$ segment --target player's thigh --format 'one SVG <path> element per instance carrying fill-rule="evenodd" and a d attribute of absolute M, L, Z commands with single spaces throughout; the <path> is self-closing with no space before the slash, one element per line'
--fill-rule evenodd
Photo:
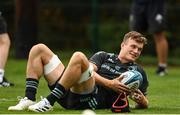
<path fill-rule="evenodd" d="M 60 78 L 62 75 L 64 71 L 65 67 L 63 64 L 55 54 L 49 63 L 48 64 L 50 65 L 46 65 L 44 68 L 44 74 L 45 78 L 48 82 L 49 85 L 51 85 L 55 83 L 59 78 L 60 80 Z"/>

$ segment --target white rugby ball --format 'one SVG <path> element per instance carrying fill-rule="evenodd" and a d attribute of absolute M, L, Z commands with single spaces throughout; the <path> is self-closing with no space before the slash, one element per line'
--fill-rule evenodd
<path fill-rule="evenodd" d="M 128 71 L 127 71 L 121 74 L 122 77 L 123 75 L 123 80 L 122 78 L 121 83 L 125 84 L 126 85 L 131 89 L 133 90 L 138 89 L 141 84 L 142 84 L 143 78 L 140 72 L 139 72 L 135 70 L 130 70 Z"/>

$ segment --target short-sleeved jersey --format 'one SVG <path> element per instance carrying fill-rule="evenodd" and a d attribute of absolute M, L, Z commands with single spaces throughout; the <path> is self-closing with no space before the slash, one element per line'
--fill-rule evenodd
<path fill-rule="evenodd" d="M 94 63 L 97 67 L 98 69 L 97 73 L 102 76 L 108 79 L 113 79 L 120 76 L 123 72 L 130 70 L 136 70 L 140 72 L 142 74 L 143 78 L 143 82 L 139 89 L 140 89 L 145 96 L 147 93 L 148 81 L 147 76 L 145 72 L 140 66 L 133 62 L 125 63 L 121 63 L 121 62 L 118 57 L 118 55 L 111 53 L 107 53 L 102 51 L 100 52 L 99 52 L 94 55 L 90 58 L 90 62 Z"/>
<path fill-rule="evenodd" d="M 88 94 L 80 94 L 74 93 L 69 90 L 66 94 L 63 99 L 58 100 L 58 103 L 62 106 L 67 109 L 89 109 L 87 108 L 94 109 L 100 109 L 111 108 L 111 107 L 113 103 L 117 98 L 119 94 L 112 90 L 97 84 L 96 83 L 94 91 Z M 117 77 L 122 73 L 129 70 L 133 70 L 133 69 L 138 71 L 142 74 L 143 78 L 143 82 L 139 89 L 146 95 L 147 88 L 148 86 L 148 82 L 147 77 L 145 73 L 141 67 L 136 64 L 131 62 L 129 63 L 124 63 L 124 64 L 118 59 L 117 55 L 110 53 L 103 52 L 99 52 L 95 54 L 90 58 L 90 62 L 94 63 L 97 67 L 98 69 L 97 73 L 102 76 L 108 79 L 113 79 Z M 52 90 L 53 90 L 56 84 L 54 84 L 54 85 L 49 88 Z"/>

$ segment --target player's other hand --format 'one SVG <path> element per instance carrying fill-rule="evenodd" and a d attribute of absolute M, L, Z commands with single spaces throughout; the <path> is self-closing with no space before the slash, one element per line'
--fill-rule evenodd
<path fill-rule="evenodd" d="M 120 76 L 112 80 L 111 81 L 111 90 L 112 88 L 115 92 L 120 93 L 124 92 L 128 94 L 132 93 L 131 92 L 131 91 L 127 86 L 122 83 L 121 82 L 122 78 L 123 80 L 123 76 Z"/>
<path fill-rule="evenodd" d="M 138 89 L 136 90 L 132 93 L 130 94 L 130 98 L 137 103 L 136 109 L 137 108 L 147 108 L 148 106 L 148 100 L 147 99 L 142 92 Z"/>

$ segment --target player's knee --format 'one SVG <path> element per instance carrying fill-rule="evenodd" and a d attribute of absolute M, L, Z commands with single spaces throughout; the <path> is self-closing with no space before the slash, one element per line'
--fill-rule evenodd
<path fill-rule="evenodd" d="M 46 46 L 47 45 L 45 45 L 41 43 L 40 43 L 36 45 L 35 45 L 31 48 L 31 52 L 42 52 Z"/>
<path fill-rule="evenodd" d="M 81 52 L 78 51 L 74 53 L 72 57 L 74 59 L 77 61 L 83 61 L 85 57 L 85 55 Z"/>
<path fill-rule="evenodd" d="M 10 40 L 7 33 L 3 33 L 5 34 L 0 35 L 0 43 L 1 45 L 10 46 Z"/>

